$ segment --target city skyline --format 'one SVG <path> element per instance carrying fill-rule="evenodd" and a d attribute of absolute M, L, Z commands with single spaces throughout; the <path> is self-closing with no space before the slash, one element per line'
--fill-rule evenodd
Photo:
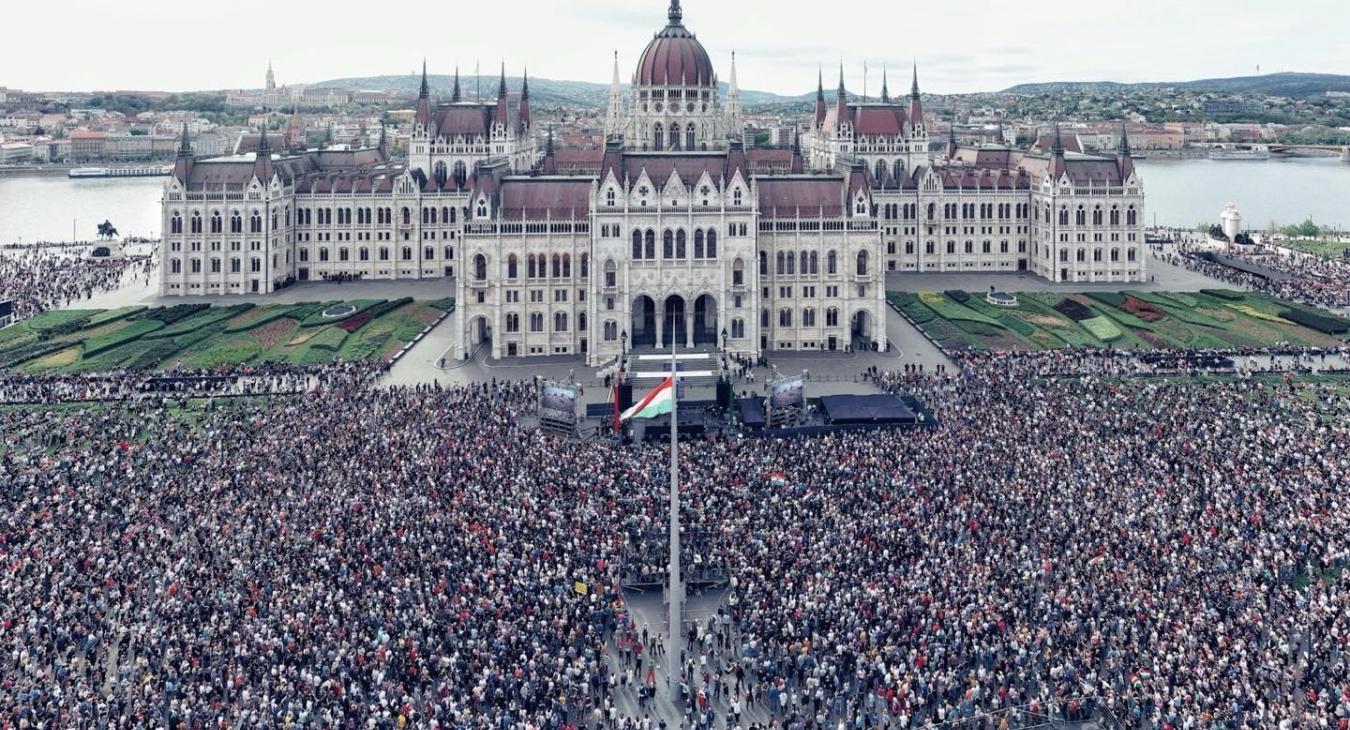
<path fill-rule="evenodd" d="M 1236 17 L 1215 0 L 1170 5 L 1159 0 L 1082 10 L 1071 17 L 1057 15 L 1052 3 L 1038 2 L 1015 14 L 991 2 L 975 2 L 980 12 L 959 13 L 948 7 L 857 3 L 857 14 L 816 17 L 805 3 L 777 4 L 774 17 L 766 22 L 762 3 L 719 4 L 695 0 L 684 3 L 687 20 L 720 68 L 727 68 L 733 51 L 744 89 L 794 95 L 809 92 L 821 65 L 832 87 L 842 61 L 849 90 L 864 90 L 864 62 L 870 70 L 865 88 L 876 93 L 888 68 L 892 90 L 906 86 L 909 65 L 917 60 L 926 92 L 949 93 L 996 91 L 1020 83 L 1066 81 L 1174 81 L 1288 71 L 1333 73 L 1350 67 L 1350 50 L 1338 37 L 1350 11 L 1332 0 L 1301 0 L 1290 5 L 1252 7 Z M 67 23 L 60 40 L 68 48 L 96 48 L 110 37 L 151 32 L 167 40 L 119 45 L 94 64 L 32 63 L 50 53 L 51 39 L 41 34 L 14 37 L 0 49 L 1 85 L 32 90 L 133 90 L 176 91 L 258 88 L 269 60 L 281 84 L 305 84 L 340 78 L 413 73 L 424 55 L 433 73 L 472 72 L 476 63 L 489 75 L 504 61 L 512 77 L 528 66 L 533 77 L 608 83 L 614 50 L 626 70 L 636 61 L 643 35 L 664 12 L 664 0 L 650 0 L 618 6 L 598 0 L 574 0 L 562 6 L 538 0 L 522 0 L 513 16 L 524 18 L 508 34 L 455 32 L 455 27 L 488 28 L 505 20 L 500 7 L 479 5 L 431 6 L 418 20 L 420 26 L 445 28 L 447 38 L 371 34 L 370 25 L 348 12 L 314 13 L 320 6 L 310 2 L 276 5 L 244 0 L 233 14 L 250 31 L 253 18 L 266 17 L 263 33 L 237 33 L 225 54 L 196 53 L 211 14 L 204 8 L 147 0 L 97 23 Z M 9 11 L 16 27 L 41 26 L 46 10 L 24 4 Z M 304 38 L 323 38 L 323 42 L 278 43 L 273 29 L 305 28 Z M 74 17 L 105 10 L 92 0 L 76 0 L 67 6 Z"/>

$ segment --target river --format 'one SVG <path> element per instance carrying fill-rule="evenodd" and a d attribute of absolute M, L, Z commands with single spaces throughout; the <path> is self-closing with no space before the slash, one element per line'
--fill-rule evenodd
<path fill-rule="evenodd" d="M 1216 222 L 1226 202 L 1237 203 L 1248 226 L 1263 230 L 1272 220 L 1281 224 L 1298 223 L 1309 217 L 1321 224 L 1350 229 L 1350 166 L 1332 158 L 1299 158 L 1272 161 L 1142 160 L 1136 162 L 1147 191 L 1148 223 L 1192 228 L 1201 220 Z M 0 177 L 0 244 L 38 240 L 71 240 L 73 222 L 77 236 L 85 241 L 95 237 L 97 223 L 109 219 L 123 236 L 156 237 L 160 227 L 159 201 L 165 178 L 71 180 L 60 176 Z"/>

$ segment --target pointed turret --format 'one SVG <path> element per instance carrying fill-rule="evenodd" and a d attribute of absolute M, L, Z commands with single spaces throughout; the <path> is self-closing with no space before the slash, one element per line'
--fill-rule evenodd
<path fill-rule="evenodd" d="M 507 88 L 505 67 L 504 60 L 501 65 L 501 70 L 499 83 L 498 98 L 504 100 L 507 96 Z"/>
<path fill-rule="evenodd" d="M 541 167 L 541 173 L 548 175 L 557 174 L 553 132 L 552 126 L 549 126 L 547 133 L 545 152 Z"/>
<path fill-rule="evenodd" d="M 257 151 L 255 155 L 254 174 L 261 183 L 265 185 L 269 184 L 273 176 L 273 168 L 271 151 L 267 131 L 267 124 L 265 120 L 261 125 Z"/>
<path fill-rule="evenodd" d="M 380 134 L 377 149 L 383 159 L 388 160 L 389 156 L 387 132 L 387 128 L 383 121 L 381 121 L 380 128 Z"/>
<path fill-rule="evenodd" d="M 178 158 L 188 157 L 189 158 L 193 156 L 193 152 L 189 135 L 187 122 L 183 122 L 181 132 L 180 143 L 178 150 Z"/>
<path fill-rule="evenodd" d="M 729 131 L 732 137 L 739 137 L 742 129 L 742 114 L 739 88 L 737 79 L 736 60 L 735 51 L 732 52 L 729 86 L 726 109 Z"/>
<path fill-rule="evenodd" d="M 518 118 L 519 130 L 522 134 L 528 131 L 532 123 L 529 101 L 528 74 L 528 68 L 526 67 L 523 74 L 521 95 L 518 113 Z"/>
<path fill-rule="evenodd" d="M 841 126 L 845 124 L 849 121 L 847 96 L 845 85 L 844 68 L 841 61 L 840 68 L 839 81 L 837 90 L 836 103 L 836 125 Z"/>
<path fill-rule="evenodd" d="M 617 49 L 614 53 L 614 61 L 613 76 L 610 91 L 604 132 L 606 140 L 619 136 L 623 133 L 624 121 L 622 106 L 622 94 L 618 52 Z"/>
<path fill-rule="evenodd" d="M 947 158 L 950 160 L 955 160 L 959 151 L 959 146 L 956 134 L 956 122 L 954 118 L 949 128 L 949 136 L 947 148 Z"/>
<path fill-rule="evenodd" d="M 435 132 L 432 128 L 432 111 L 426 62 L 424 58 L 418 99 L 414 123 L 424 129 L 427 137 L 434 136 Z"/>
<path fill-rule="evenodd" d="M 1067 163 L 1065 157 L 1065 152 L 1059 124 L 1056 120 L 1053 129 L 1051 155 L 1051 174 L 1057 180 L 1067 172 Z"/>
<path fill-rule="evenodd" d="M 678 26 L 682 24 L 682 11 L 679 0 L 671 0 L 670 6 L 668 12 L 668 19 L 670 24 Z"/>
<path fill-rule="evenodd" d="M 462 95 L 459 69 L 457 65 L 455 69 L 454 83 L 452 95 L 452 103 L 458 103 L 462 101 Z"/>
<path fill-rule="evenodd" d="M 180 141 L 173 172 L 173 176 L 185 185 L 188 183 L 194 162 L 194 157 L 188 130 L 187 122 L 183 122 Z"/>
<path fill-rule="evenodd" d="M 826 107 L 825 96 L 823 88 L 823 69 L 818 69 L 818 88 L 815 109 L 815 127 L 819 128 L 823 125 L 826 115 Z"/>
<path fill-rule="evenodd" d="M 791 167 L 790 172 L 794 174 L 801 174 L 804 170 L 804 161 L 800 141 L 800 135 L 794 128 Z"/>
<path fill-rule="evenodd" d="M 1122 120 L 1120 127 L 1120 140 L 1118 148 L 1117 159 L 1118 164 L 1122 181 L 1127 180 L 1134 172 L 1134 168 L 1131 150 L 1128 138 L 1126 123 Z"/>
<path fill-rule="evenodd" d="M 890 104 L 890 98 L 888 86 L 888 71 L 884 66 L 883 71 L 883 83 L 881 93 L 881 100 L 883 104 Z"/>
<path fill-rule="evenodd" d="M 501 65 L 501 69 L 495 117 L 495 122 L 501 125 L 508 133 L 511 131 L 505 68 L 504 60 Z"/>
<path fill-rule="evenodd" d="M 913 74 L 909 105 L 908 119 L 912 130 L 921 130 L 925 125 L 917 75 L 917 63 L 915 62 L 913 70 Z"/>

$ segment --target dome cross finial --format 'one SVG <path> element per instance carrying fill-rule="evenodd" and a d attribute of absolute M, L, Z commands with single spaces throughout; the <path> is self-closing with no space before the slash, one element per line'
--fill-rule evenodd
<path fill-rule="evenodd" d="M 668 15 L 669 22 L 673 25 L 681 25 L 683 15 L 680 0 L 671 0 Z"/>

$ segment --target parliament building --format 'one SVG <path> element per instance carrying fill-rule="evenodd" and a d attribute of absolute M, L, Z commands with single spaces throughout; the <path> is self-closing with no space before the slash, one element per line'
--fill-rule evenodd
<path fill-rule="evenodd" d="M 194 160 L 186 134 L 163 195 L 162 294 L 188 296 L 268 293 L 288 283 L 348 275 L 368 279 L 444 279 L 457 304 L 453 318 L 462 357 L 488 346 L 492 357 L 577 354 L 593 365 L 611 361 L 626 347 L 717 347 L 751 356 L 767 350 L 813 351 L 885 346 L 885 277 L 922 272 L 1030 272 L 1055 282 L 1137 282 L 1145 280 L 1143 192 L 1125 137 L 1115 155 L 1087 155 L 1053 131 L 1028 150 L 932 141 L 915 74 L 909 95 L 850 102 L 841 82 L 832 101 L 819 81 L 813 117 L 790 148 L 746 149 L 741 141 L 744 124 L 733 55 L 724 96 L 710 56 L 684 22 L 680 0 L 671 0 L 666 26 L 646 45 L 625 96 L 616 55 L 602 149 L 560 149 L 532 120 L 528 80 L 513 94 L 502 77 L 494 102 L 467 101 L 457 83 L 449 101 L 433 100 L 423 71 L 406 164 L 390 162 L 384 139 L 377 148 L 298 149 L 262 134 L 241 143 L 241 155 Z"/>

